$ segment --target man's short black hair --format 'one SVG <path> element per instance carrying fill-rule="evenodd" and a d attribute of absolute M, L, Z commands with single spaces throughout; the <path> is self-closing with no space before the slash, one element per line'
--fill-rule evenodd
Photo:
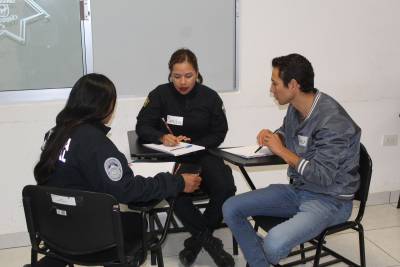
<path fill-rule="evenodd" d="M 310 62 L 303 56 L 299 54 L 290 54 L 288 55 L 274 58 L 272 61 L 272 67 L 279 69 L 279 76 L 283 81 L 285 86 L 288 86 L 289 82 L 294 78 L 300 85 L 301 91 L 306 92 L 311 92 L 316 90 L 314 87 L 314 73 L 313 68 Z"/>

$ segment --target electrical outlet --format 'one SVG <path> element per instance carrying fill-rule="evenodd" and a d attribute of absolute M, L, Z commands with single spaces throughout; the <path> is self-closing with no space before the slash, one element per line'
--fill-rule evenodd
<path fill-rule="evenodd" d="M 398 135 L 396 134 L 391 134 L 389 135 L 384 135 L 383 138 L 382 145 L 385 146 L 397 146 L 398 144 Z"/>

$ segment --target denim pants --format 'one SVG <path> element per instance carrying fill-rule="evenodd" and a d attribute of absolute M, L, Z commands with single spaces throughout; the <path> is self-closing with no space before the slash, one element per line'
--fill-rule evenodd
<path fill-rule="evenodd" d="M 246 259 L 251 267 L 265 267 L 271 264 L 277 264 L 281 259 L 286 257 L 294 247 L 315 237 L 321 233 L 327 227 L 344 222 L 350 217 L 352 210 L 352 200 L 341 200 L 330 196 L 297 189 L 288 184 L 274 184 L 265 188 L 252 191 L 229 198 L 223 205 L 223 210 L 224 220 L 231 230 L 243 252 Z M 256 215 L 261 215 L 288 218 L 288 220 L 276 226 L 270 230 L 265 238 L 261 238 L 254 230 L 247 218 Z"/>

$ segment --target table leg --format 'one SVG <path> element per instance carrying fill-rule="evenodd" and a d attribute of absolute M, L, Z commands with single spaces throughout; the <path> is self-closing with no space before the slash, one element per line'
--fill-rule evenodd
<path fill-rule="evenodd" d="M 243 166 L 239 166 L 240 169 L 248 184 L 252 190 L 255 190 L 256 188 L 254 184 L 248 174 Z"/>

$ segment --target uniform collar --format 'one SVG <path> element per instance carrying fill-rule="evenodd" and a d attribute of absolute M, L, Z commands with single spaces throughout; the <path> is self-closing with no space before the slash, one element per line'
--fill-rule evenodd
<path fill-rule="evenodd" d="M 92 125 L 99 129 L 106 134 L 111 130 L 111 128 L 107 126 L 100 122 L 94 122 L 96 123 L 92 123 Z"/>
<path fill-rule="evenodd" d="M 178 92 L 174 86 L 172 82 L 169 83 L 170 88 L 176 95 L 181 97 L 184 98 L 188 97 L 192 97 L 196 95 L 198 90 L 199 84 L 200 83 L 196 82 L 193 88 L 190 93 L 186 94 L 188 95 L 183 95 Z"/>

